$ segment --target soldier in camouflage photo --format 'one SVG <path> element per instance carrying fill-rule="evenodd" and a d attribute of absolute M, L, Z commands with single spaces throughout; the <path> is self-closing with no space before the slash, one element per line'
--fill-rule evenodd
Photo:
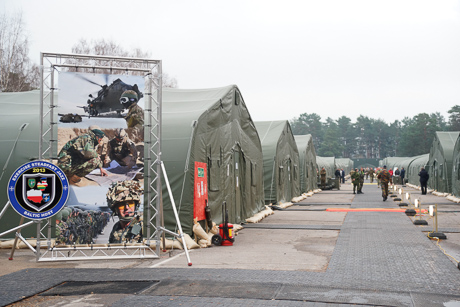
<path fill-rule="evenodd" d="M 118 216 L 119 221 L 115 223 L 109 237 L 109 243 L 141 243 L 143 238 L 142 231 L 143 225 L 142 216 L 137 212 L 141 203 L 141 197 L 143 194 L 143 188 L 138 181 L 130 180 L 125 180 L 112 184 L 107 193 L 107 203 L 115 216 Z"/>
<path fill-rule="evenodd" d="M 67 208 L 63 208 L 56 216 L 56 227 L 55 232 L 56 240 L 56 244 L 67 244 L 69 233 L 69 227 L 67 223 L 67 218 L 68 218 L 71 211 L 71 210 Z"/>
<path fill-rule="evenodd" d="M 137 133 L 143 141 L 144 129 L 143 127 L 144 123 L 144 111 L 138 104 L 138 96 L 136 92 L 132 90 L 125 90 L 120 97 L 120 102 L 124 107 L 128 109 L 128 113 L 125 117 L 128 129 L 133 129 L 137 130 Z"/>
<path fill-rule="evenodd" d="M 102 167 L 102 162 L 96 150 L 97 144 L 102 145 L 102 141 L 104 136 L 104 132 L 98 129 L 92 129 L 86 133 L 75 138 L 69 141 L 63 146 L 58 155 L 58 161 L 57 166 L 61 168 L 68 178 L 70 184 L 75 184 L 81 181 L 81 178 L 85 176 L 97 168 L 100 168 L 101 176 L 107 176 L 107 172 Z"/>
<path fill-rule="evenodd" d="M 107 167 L 111 161 L 116 161 L 119 165 L 123 166 L 127 166 L 131 168 L 136 165 L 138 154 L 136 146 L 132 140 L 131 141 L 125 129 L 119 128 L 115 130 L 115 137 L 109 141 L 107 147 L 107 151 L 104 160 L 104 166 Z"/>

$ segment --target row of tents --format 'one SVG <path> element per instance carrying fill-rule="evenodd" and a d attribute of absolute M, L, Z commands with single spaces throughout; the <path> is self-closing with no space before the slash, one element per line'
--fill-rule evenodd
<path fill-rule="evenodd" d="M 207 163 L 208 185 L 208 201 L 213 219 L 217 223 L 221 222 L 222 203 L 226 202 L 229 213 L 229 222 L 240 223 L 263 209 L 265 204 L 288 202 L 293 198 L 317 188 L 317 170 L 326 167 L 328 177 L 334 177 L 336 168 L 343 168 L 348 175 L 354 163 L 349 159 L 336 159 L 332 157 L 317 157 L 311 135 L 293 135 L 288 120 L 259 122 L 253 121 L 240 91 L 235 84 L 225 87 L 209 89 L 191 90 L 164 88 L 162 92 L 162 156 L 182 226 L 185 232 L 191 233 L 194 215 L 194 161 Z M 9 177 L 17 167 L 38 157 L 38 146 L 40 126 L 39 113 L 40 91 L 16 93 L 0 93 L 0 103 L 4 116 L 0 124 L 5 132 L 0 138 L 0 154 L 3 166 L 19 134 L 20 138 L 14 148 L 12 158 L 9 162 L 0 181 L 2 186 L 6 186 Z M 163 199 L 165 226 L 169 229 L 175 228 L 176 224 L 167 190 L 164 185 Z M 2 193 L 0 200 L 4 205 L 7 201 L 6 193 Z M 27 129 L 20 130 L 24 123 L 28 124 Z M 14 216 L 11 220 L 16 223 Z"/>
<path fill-rule="evenodd" d="M 388 169 L 403 168 L 406 170 L 406 178 L 408 182 L 415 185 L 419 185 L 420 183 L 418 174 L 422 168 L 425 168 L 429 174 L 428 188 L 435 190 L 442 193 L 450 193 L 460 198 L 460 132 L 436 132 L 429 153 L 422 155 L 411 157 L 388 157 L 379 162 L 381 166 L 386 165 Z"/>

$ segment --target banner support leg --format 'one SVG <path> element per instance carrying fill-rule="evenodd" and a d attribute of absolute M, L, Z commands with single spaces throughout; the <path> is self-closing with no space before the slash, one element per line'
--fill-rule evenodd
<path fill-rule="evenodd" d="M 171 202 L 173 211 L 175 216 L 179 231 L 179 236 L 182 240 L 183 245 L 186 256 L 188 262 L 188 266 L 192 266 L 184 236 L 181 225 L 179 217 L 177 212 L 176 207 L 174 200 L 169 183 L 169 182 L 164 165 L 162 161 L 158 162 L 160 163 L 163 173 L 165 181 L 165 183 L 167 187 Z"/>
<path fill-rule="evenodd" d="M 18 229 L 16 232 L 16 234 L 12 248 L 10 255 L 9 260 L 13 260 L 14 253 L 16 248 L 17 242 L 18 241 L 21 230 L 22 229 Z M 20 227 L 24 222 L 24 217 L 21 217 L 19 225 Z"/>

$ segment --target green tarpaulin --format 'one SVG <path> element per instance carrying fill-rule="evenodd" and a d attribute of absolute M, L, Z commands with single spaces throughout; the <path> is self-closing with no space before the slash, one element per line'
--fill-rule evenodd
<path fill-rule="evenodd" d="M 456 196 L 456 197 L 460 197 L 460 134 L 455 143 L 455 144 L 453 152 L 453 161 L 452 180 L 452 194 Z"/>
<path fill-rule="evenodd" d="M 441 132 L 437 131 L 431 147 L 428 165 L 428 170 L 430 177 L 427 186 L 439 192 L 450 193 L 452 192 L 452 174 L 454 151 L 455 144 L 459 135 L 459 132 Z"/>
<path fill-rule="evenodd" d="M 320 170 L 324 167 L 326 171 L 326 178 L 335 178 L 335 172 L 337 168 L 336 166 L 335 157 L 324 157 L 318 156 L 316 157 L 318 173 L 319 175 Z"/>
<path fill-rule="evenodd" d="M 337 168 L 345 170 L 344 171 L 346 176 L 347 175 L 348 175 L 354 167 L 354 161 L 348 158 L 336 158 L 335 160 Z"/>
<path fill-rule="evenodd" d="M 40 91 L 29 91 L 31 92 L 9 93 L 0 93 L 0 107 L 2 111 L 0 126 L 3 132 L 0 136 L 0 164 L 3 169 L 12 149 L 11 157 L 0 181 L 0 186 L 4 189 L 4 193 L 0 193 L 0 206 L 2 209 L 8 201 L 6 190 L 7 184 L 13 172 L 21 165 L 32 160 L 38 159 L 39 153 L 40 118 L 39 119 Z M 2 218 L 0 225 L 0 231 L 3 232 L 19 225 L 20 216 L 10 207 Z M 32 226 L 21 231 L 25 237 L 36 236 L 36 228 Z M 23 124 L 28 124 L 21 133 L 19 130 Z M 7 237 L 14 237 L 14 233 L 10 233 Z M 18 139 L 17 145 L 13 149 L 17 137 Z"/>
<path fill-rule="evenodd" d="M 420 185 L 420 179 L 419 175 L 418 175 L 421 169 L 421 168 L 425 168 L 428 162 L 429 158 L 429 154 L 425 154 L 423 155 L 415 156 L 407 168 L 406 174 L 406 178 L 407 178 L 409 183 L 416 185 Z"/>
<path fill-rule="evenodd" d="M 225 200 L 229 211 L 229 223 L 239 223 L 263 209 L 264 201 L 262 148 L 258 134 L 239 90 L 235 84 L 221 88 L 188 90 L 163 88 L 162 158 L 164 162 L 183 230 L 187 233 L 192 232 L 194 214 L 194 161 L 208 163 L 208 179 L 209 201 L 213 220 L 218 224 L 222 221 L 221 208 Z M 163 187 L 164 216 L 166 229 L 173 230 L 177 227 L 167 190 Z"/>
<path fill-rule="evenodd" d="M 292 198 L 300 195 L 300 185 L 299 154 L 297 146 L 288 121 L 267 121 L 255 122 L 255 125 L 261 139 L 262 148 L 264 160 L 264 175 L 265 197 L 265 204 L 271 204 L 289 202 Z"/>
<path fill-rule="evenodd" d="M 315 149 L 313 143 L 311 134 L 306 135 L 294 135 L 295 140 L 299 151 L 300 169 L 300 192 L 305 193 L 317 189 L 317 179 L 316 170 L 317 166 L 316 159 L 316 154 Z"/>

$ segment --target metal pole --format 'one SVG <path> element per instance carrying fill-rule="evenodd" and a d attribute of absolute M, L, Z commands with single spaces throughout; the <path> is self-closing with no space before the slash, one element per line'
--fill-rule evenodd
<path fill-rule="evenodd" d="M 43 62 L 44 58 L 43 53 L 40 53 L 40 76 L 41 80 L 40 91 L 40 109 L 39 113 L 40 119 L 40 129 L 39 150 L 39 160 L 43 159 L 42 158 L 43 146 L 43 112 L 44 112 L 43 108 L 44 100 L 43 102 L 44 92 L 44 64 Z"/>
<path fill-rule="evenodd" d="M 144 140 L 144 145 L 147 144 L 147 152 L 144 146 L 144 156 L 146 153 L 146 157 L 144 157 L 144 160 L 147 161 L 147 171 L 145 175 L 147 176 L 147 181 L 148 183 L 146 192 L 147 200 L 147 206 L 146 210 L 147 216 L 147 243 L 150 247 L 151 227 L 151 202 L 150 204 L 151 198 L 151 181 L 150 183 L 151 177 L 151 155 L 152 133 L 151 129 L 152 115 L 151 116 L 152 108 L 152 80 L 147 76 L 146 88 L 146 92 L 150 94 L 148 94 L 147 104 L 146 108 L 149 110 L 148 115 L 147 122 L 148 132 L 147 141 Z M 146 134 L 144 129 L 144 139 Z M 145 171 L 145 164 L 144 169 Z"/>
<path fill-rule="evenodd" d="M 12 248 L 10 255 L 9 260 L 13 260 L 13 258 L 17 243 L 21 229 L 18 229 L 16 232 L 16 234 Z M 22 215 L 19 224 L 20 227 L 24 222 L 24 218 Z"/>
<path fill-rule="evenodd" d="M 437 218 L 438 214 L 437 209 L 437 204 L 435 204 L 435 232 L 438 233 L 438 216 Z"/>
<path fill-rule="evenodd" d="M 22 225 L 20 225 L 18 226 L 8 230 L 4 232 L 0 233 L 0 237 L 4 236 L 4 235 L 17 230 L 20 229 L 24 228 L 29 225 L 35 223 L 32 221 L 30 221 Z"/>
<path fill-rule="evenodd" d="M 50 106 L 51 110 L 50 111 L 50 142 L 49 159 L 51 163 L 53 156 L 54 128 L 54 106 L 55 108 L 54 102 L 55 80 L 54 82 L 55 73 L 54 68 L 51 72 L 51 81 L 50 102 Z"/>
<path fill-rule="evenodd" d="M 11 204 L 9 200 L 3 208 L 1 212 L 0 213 L 0 219 L 2 218 L 5 213 L 7 209 Z M 0 236 L 1 238 L 1 234 Z"/>
<path fill-rule="evenodd" d="M 37 221 L 37 235 L 36 252 L 36 261 L 38 262 L 40 258 L 41 254 L 40 250 L 41 246 L 40 248 L 41 230 L 40 232 L 41 221 Z"/>
<path fill-rule="evenodd" d="M 157 68 L 158 78 L 157 99 L 157 154 L 158 154 L 157 158 L 159 163 L 157 165 L 157 183 L 156 187 L 157 191 L 157 201 L 156 205 L 157 211 L 157 215 L 156 224 L 163 226 L 162 222 L 163 220 L 163 211 L 162 192 L 161 168 L 164 167 L 162 163 L 161 154 L 162 125 L 162 68 L 162 61 L 159 61 Z M 164 237 L 164 232 L 157 232 L 157 236 L 156 240 L 159 244 L 161 238 L 160 237 L 161 233 Z M 160 248 L 158 243 L 157 253 L 159 254 Z M 165 177 L 166 179 L 166 172 L 164 172 Z M 169 182 L 167 185 L 169 190 Z M 172 193 L 170 193 L 170 197 L 172 197 Z M 187 261 L 190 263 L 190 260 Z"/>
<path fill-rule="evenodd" d="M 182 240 L 182 242 L 184 246 L 184 250 L 187 258 L 188 264 L 190 267 L 192 264 L 189 255 L 186 243 L 184 237 L 184 233 L 183 233 L 179 217 L 176 208 L 173 196 L 170 187 L 168 179 L 164 165 L 162 161 L 160 161 L 161 166 L 164 176 L 166 187 L 167 187 L 171 202 L 173 211 L 175 216 L 179 231 L 179 236 Z"/>

